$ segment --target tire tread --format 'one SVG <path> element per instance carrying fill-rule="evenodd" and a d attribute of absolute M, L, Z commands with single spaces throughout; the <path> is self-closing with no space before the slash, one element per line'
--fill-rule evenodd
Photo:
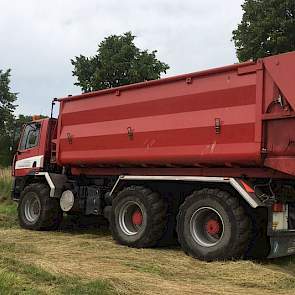
<path fill-rule="evenodd" d="M 18 207 L 18 214 L 20 226 L 27 229 L 38 230 L 54 230 L 58 228 L 61 222 L 62 218 L 62 212 L 59 206 L 58 200 L 50 197 L 49 194 L 49 189 L 47 185 L 42 183 L 32 183 L 25 187 L 21 195 L 20 201 Z M 22 219 L 22 201 L 26 194 L 31 191 L 37 193 L 43 206 L 41 212 L 39 221 L 35 224 L 27 225 Z"/>

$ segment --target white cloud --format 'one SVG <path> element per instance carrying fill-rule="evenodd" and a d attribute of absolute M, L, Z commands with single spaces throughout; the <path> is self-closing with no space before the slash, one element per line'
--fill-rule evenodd
<path fill-rule="evenodd" d="M 53 0 L 49 1 L 27 0 L 12 0 L 8 1 L 0 0 L 0 68 L 12 68 L 12 75 L 13 89 L 19 93 L 18 112 L 28 114 L 49 113 L 51 98 L 65 96 L 70 93 L 80 93 L 79 89 L 73 86 L 74 79 L 71 74 L 72 68 L 69 60 L 79 54 L 94 55 L 98 43 L 106 36 L 112 34 L 118 34 L 131 30 L 137 37 L 136 44 L 143 49 L 158 50 L 159 59 L 166 62 L 170 65 L 169 75 L 195 71 L 236 62 L 234 47 L 230 40 L 232 31 L 240 20 L 242 15 L 241 6 L 243 0 L 233 0 L 221 1 L 215 0 L 203 1 L 157 0 L 141 1 L 127 0 L 123 1 L 115 0 L 102 1 L 98 0 Z"/>

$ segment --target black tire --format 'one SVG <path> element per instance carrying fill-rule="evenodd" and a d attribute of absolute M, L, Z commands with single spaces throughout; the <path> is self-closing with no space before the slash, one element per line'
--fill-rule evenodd
<path fill-rule="evenodd" d="M 63 214 L 62 210 L 60 208 L 58 199 L 52 198 L 50 196 L 49 188 L 46 184 L 34 183 L 29 185 L 23 190 L 18 206 L 18 215 L 19 223 L 22 228 L 33 230 L 54 230 L 58 228 L 62 220 Z M 35 202 L 36 206 L 34 213 L 34 209 L 27 209 L 32 207 L 32 202 Z"/>
<path fill-rule="evenodd" d="M 165 203 L 158 193 L 153 192 L 149 189 L 139 186 L 132 186 L 124 189 L 115 197 L 112 203 L 112 211 L 110 215 L 110 226 L 113 238 L 120 244 L 138 248 L 142 248 L 155 246 L 164 233 L 167 222 L 166 206 Z M 127 221 L 132 218 L 132 210 L 134 205 L 134 210 L 140 210 L 142 214 L 142 223 L 136 228 L 129 230 L 129 227 L 136 227 L 130 222 Z M 139 209 L 135 209 L 137 205 Z"/>
<path fill-rule="evenodd" d="M 167 247 L 174 246 L 178 245 L 178 242 L 176 230 L 176 222 L 177 216 L 179 209 L 179 207 L 182 202 L 181 198 L 177 195 L 167 195 L 164 200 L 167 205 L 167 224 L 164 232 L 162 237 L 157 244 L 158 247 Z"/>
<path fill-rule="evenodd" d="M 251 223 L 249 218 L 244 209 L 240 204 L 238 199 L 227 192 L 216 189 L 206 189 L 195 192 L 187 198 L 181 206 L 177 218 L 177 230 L 179 242 L 185 253 L 191 256 L 199 259 L 208 261 L 217 260 L 239 259 L 244 255 L 248 248 L 251 237 Z M 207 227 L 209 223 L 213 221 L 214 226 L 217 222 L 216 229 Z M 204 220 L 204 225 L 202 222 L 202 217 Z"/>

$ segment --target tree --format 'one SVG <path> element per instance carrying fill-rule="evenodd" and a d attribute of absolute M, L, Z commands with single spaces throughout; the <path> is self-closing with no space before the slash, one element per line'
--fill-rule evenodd
<path fill-rule="evenodd" d="M 132 35 L 130 31 L 121 35 L 112 35 L 104 39 L 98 46 L 97 53 L 91 57 L 86 57 L 82 55 L 71 60 L 72 65 L 74 66 L 73 75 L 77 77 L 77 81 L 75 85 L 80 86 L 83 92 L 87 92 L 119 86 L 134 83 L 150 80 L 159 79 L 161 74 L 166 72 L 170 67 L 166 64 L 156 59 L 156 50 L 149 52 L 146 50 L 141 50 L 135 46 L 134 42 L 135 36 Z"/>
<path fill-rule="evenodd" d="M 6 126 L 9 119 L 13 116 L 13 112 L 15 109 L 16 105 L 14 105 L 15 100 L 16 101 L 17 97 L 17 93 L 15 93 L 11 92 L 10 83 L 10 74 L 11 70 L 9 69 L 6 71 L 0 70 L 0 135 L 2 131 L 3 132 L 6 132 Z"/>
<path fill-rule="evenodd" d="M 15 115 L 10 116 L 10 117 L 6 124 L 6 129 L 5 133 L 2 133 L 0 137 L 0 167 L 3 166 L 7 166 L 11 165 L 13 156 L 16 153 L 18 146 L 22 130 L 24 125 L 30 122 L 32 122 L 32 116 L 29 116 L 20 114 L 18 117 L 13 116 Z M 40 118 L 46 118 L 48 117 L 44 116 L 40 115 Z"/>
<path fill-rule="evenodd" d="M 235 44 L 237 54 L 239 61 L 256 60 L 263 57 L 277 54 L 295 50 L 295 0 L 246 0 L 242 6 L 243 11 L 244 11 L 241 23 L 238 25 L 237 29 L 233 31 L 233 40 Z"/>
<path fill-rule="evenodd" d="M 16 106 L 14 103 L 17 98 L 17 93 L 11 92 L 10 81 L 10 74 L 11 70 L 9 69 L 6 71 L 0 70 L 0 165 L 7 165 L 9 161 L 10 133 L 10 127 L 14 119 L 13 114 Z"/>
<path fill-rule="evenodd" d="M 20 114 L 18 117 L 13 117 L 13 119 L 10 123 L 9 126 L 9 133 L 11 152 L 11 156 L 14 155 L 17 149 L 21 134 L 23 126 L 28 123 L 31 122 L 32 122 L 32 116 L 29 116 Z"/>

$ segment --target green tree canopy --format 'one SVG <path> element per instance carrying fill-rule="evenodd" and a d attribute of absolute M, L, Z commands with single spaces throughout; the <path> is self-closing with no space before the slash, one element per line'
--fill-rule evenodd
<path fill-rule="evenodd" d="M 13 115 L 16 105 L 14 104 L 17 98 L 17 94 L 11 91 L 10 82 L 10 74 L 11 70 L 9 69 L 6 71 L 0 70 L 0 165 L 5 166 L 3 165 L 8 165 L 10 158 L 10 151 L 9 149 L 11 145 L 10 138 L 11 140 L 11 131 L 10 127 L 14 119 Z"/>
<path fill-rule="evenodd" d="M 14 103 L 15 102 L 17 98 L 17 94 L 12 92 L 11 93 L 10 80 L 10 74 L 11 70 L 4 71 L 0 69 L 0 133 L 3 132 L 7 132 L 6 127 L 9 120 L 13 115 L 14 110 L 16 106 Z"/>
<path fill-rule="evenodd" d="M 134 83 L 150 80 L 159 79 L 161 74 L 166 72 L 169 68 L 167 64 L 160 61 L 156 58 L 156 50 L 149 52 L 146 50 L 141 50 L 135 46 L 134 42 L 135 36 L 132 35 L 130 31 L 121 35 L 112 35 L 104 39 L 98 46 L 97 53 L 91 57 L 86 57 L 82 55 L 71 60 L 71 62 L 74 67 L 73 74 L 77 79 L 75 85 L 80 86 L 83 92 L 87 92 L 119 86 Z"/>
<path fill-rule="evenodd" d="M 6 123 L 6 131 L 1 133 L 0 138 L 0 167 L 3 166 L 7 166 L 11 165 L 13 156 L 16 153 L 21 134 L 22 129 L 24 125 L 32 121 L 32 116 L 29 116 L 20 114 L 18 117 L 11 115 L 9 119 Z M 45 116 L 41 116 L 41 118 L 46 118 Z"/>
<path fill-rule="evenodd" d="M 233 41 L 234 41 L 239 61 L 256 60 L 263 57 L 277 54 L 295 50 L 295 0 L 246 0 L 242 6 L 243 10 L 243 17 L 241 22 L 233 33 Z"/>
<path fill-rule="evenodd" d="M 32 121 L 32 116 L 20 115 L 17 118 L 14 113 L 16 107 L 15 103 L 17 98 L 17 93 L 13 93 L 11 90 L 10 83 L 11 70 L 10 69 L 6 71 L 0 70 L 0 166 L 7 166 L 11 165 L 13 156 L 16 152 L 22 129 L 23 125 Z M 41 115 L 41 118 L 46 118 L 46 117 Z"/>

